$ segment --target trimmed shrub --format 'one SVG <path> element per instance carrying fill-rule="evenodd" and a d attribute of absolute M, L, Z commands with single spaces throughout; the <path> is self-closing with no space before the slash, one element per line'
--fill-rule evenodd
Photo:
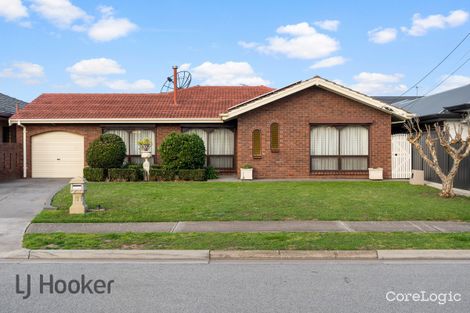
<path fill-rule="evenodd" d="M 83 170 L 83 177 L 88 181 L 100 182 L 106 180 L 106 169 L 101 168 L 97 168 L 85 167 Z"/>
<path fill-rule="evenodd" d="M 121 167 L 124 161 L 126 154 L 126 148 L 125 144 L 122 139 L 118 136 L 114 134 L 102 134 L 100 137 L 91 143 L 87 151 L 87 155 L 86 156 L 88 165 L 92 168 L 102 168 L 106 169 L 113 168 L 117 168 Z"/>
<path fill-rule="evenodd" d="M 178 178 L 182 180 L 193 181 L 205 181 L 206 179 L 206 169 L 182 169 L 178 171 Z"/>
<path fill-rule="evenodd" d="M 159 147 L 160 154 L 164 168 L 173 170 L 186 169 L 198 169 L 203 168 L 205 161 L 205 148 L 204 143 L 198 135 L 185 133 L 170 133 Z"/>
<path fill-rule="evenodd" d="M 206 168 L 206 179 L 217 179 L 219 177 L 219 173 L 218 172 L 214 167 L 210 166 Z"/>
<path fill-rule="evenodd" d="M 130 168 L 112 168 L 108 170 L 109 181 L 117 181 L 121 182 L 126 181 L 139 181 L 140 176 L 139 171 L 138 169 Z"/>
<path fill-rule="evenodd" d="M 131 163 L 129 164 L 125 164 L 127 165 L 123 167 L 127 168 L 138 169 L 140 169 L 144 167 L 140 164 L 136 164 Z"/>
<path fill-rule="evenodd" d="M 137 171 L 138 175 L 138 180 L 143 180 L 144 176 L 144 170 L 142 165 L 140 164 L 128 164 L 123 168 L 133 169 Z"/>
<path fill-rule="evenodd" d="M 149 172 L 149 179 L 153 181 L 171 181 L 175 179 L 176 175 L 176 171 L 170 169 L 162 168 L 151 168 Z"/>

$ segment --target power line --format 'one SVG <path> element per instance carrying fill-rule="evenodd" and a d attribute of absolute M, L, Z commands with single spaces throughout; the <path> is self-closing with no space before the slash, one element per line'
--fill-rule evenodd
<path fill-rule="evenodd" d="M 470 61 L 470 58 L 466 58 L 468 59 L 458 67 L 450 74 L 445 77 L 446 78 L 440 81 L 437 85 L 427 92 L 424 96 L 428 95 L 430 93 L 441 85 L 446 81 L 461 68 L 467 63 Z"/>
<path fill-rule="evenodd" d="M 459 70 L 466 64 L 470 61 L 470 58 L 467 58 L 466 60 L 453 71 L 449 74 L 436 85 L 431 89 L 424 94 L 423 97 L 427 96 L 429 94 L 444 83 L 446 81 L 450 78 Z M 418 98 L 411 101 L 402 107 L 402 109 L 411 106 L 416 100 L 420 99 Z"/>
<path fill-rule="evenodd" d="M 425 75 L 417 82 L 412 86 L 401 94 L 399 95 L 402 96 L 404 95 L 414 88 L 425 79 L 439 67 L 444 61 L 448 59 L 450 55 L 452 55 L 455 50 L 470 36 L 470 32 L 466 34 L 466 35 L 448 54 L 434 67 Z"/>

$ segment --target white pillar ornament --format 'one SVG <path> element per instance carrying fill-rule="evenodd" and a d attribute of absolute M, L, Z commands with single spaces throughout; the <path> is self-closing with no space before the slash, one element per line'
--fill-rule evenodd
<path fill-rule="evenodd" d="M 152 156 L 151 149 L 151 143 L 149 139 L 148 138 L 144 138 L 138 142 L 139 146 L 140 146 L 141 156 L 144 160 L 143 164 L 144 176 L 144 180 L 149 182 L 149 178 L 150 164 L 149 160 Z"/>

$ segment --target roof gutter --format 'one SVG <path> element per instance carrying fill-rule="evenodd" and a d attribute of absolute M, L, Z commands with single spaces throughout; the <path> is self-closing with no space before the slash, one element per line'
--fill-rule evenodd
<path fill-rule="evenodd" d="M 195 123 L 223 123 L 223 120 L 218 117 L 216 118 L 194 118 L 190 119 L 178 118 L 141 118 L 137 119 L 133 118 L 118 118 L 114 119 L 98 118 L 92 118 L 72 119 L 68 118 L 64 119 L 21 119 L 22 124 L 99 124 L 122 123 L 144 124 L 155 123 L 166 124 Z M 20 121 L 20 119 L 10 119 L 10 124 L 17 123 Z"/>

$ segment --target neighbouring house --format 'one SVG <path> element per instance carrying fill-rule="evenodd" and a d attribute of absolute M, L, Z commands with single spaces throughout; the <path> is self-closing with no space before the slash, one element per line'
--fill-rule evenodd
<path fill-rule="evenodd" d="M 470 112 L 470 84 L 464 86 L 428 96 L 404 100 L 394 103 L 394 105 L 415 113 L 422 125 L 438 123 L 441 125 L 448 125 L 451 133 L 458 127 L 462 127 L 463 137 L 470 136 L 470 131 L 467 123 L 464 123 L 464 119 L 468 119 Z M 454 181 L 455 188 L 470 189 L 470 156 L 461 162 L 459 170 Z M 412 151 L 412 169 L 424 170 L 425 180 L 438 183 L 442 182 L 435 173 L 423 160 L 416 151 Z M 440 145 L 437 145 L 437 153 L 441 167 L 445 173 L 449 171 L 452 165 L 452 160 Z M 404 132 L 404 128 L 396 127 L 397 132 Z M 421 144 L 425 145 L 423 136 Z"/>
<path fill-rule="evenodd" d="M 391 178 L 391 135 L 392 123 L 401 123 L 412 116 L 406 111 L 317 76 L 276 90 L 263 86 L 198 86 L 176 90 L 176 94 L 171 93 L 149 94 L 42 94 L 10 119 L 10 123 L 23 125 L 17 136 L 20 141 L 25 130 L 26 157 L 25 161 L 26 177 L 68 177 L 81 175 L 86 162 L 85 154 L 89 144 L 103 133 L 113 133 L 118 135 L 126 142 L 128 162 L 141 163 L 137 141 L 146 137 L 152 141 L 153 162 L 160 162 L 156 148 L 170 132 L 192 132 L 200 136 L 206 145 L 207 164 L 225 172 L 237 172 L 243 164 L 253 165 L 255 178 L 366 178 L 370 167 L 382 167 L 386 178 Z"/>
<path fill-rule="evenodd" d="M 0 93 L 0 179 L 13 178 L 20 177 L 22 160 L 21 159 L 21 146 L 17 144 L 16 135 L 17 134 L 16 125 L 9 125 L 8 119 L 14 114 L 16 110 L 24 107 L 27 103 L 4 94 Z"/>

